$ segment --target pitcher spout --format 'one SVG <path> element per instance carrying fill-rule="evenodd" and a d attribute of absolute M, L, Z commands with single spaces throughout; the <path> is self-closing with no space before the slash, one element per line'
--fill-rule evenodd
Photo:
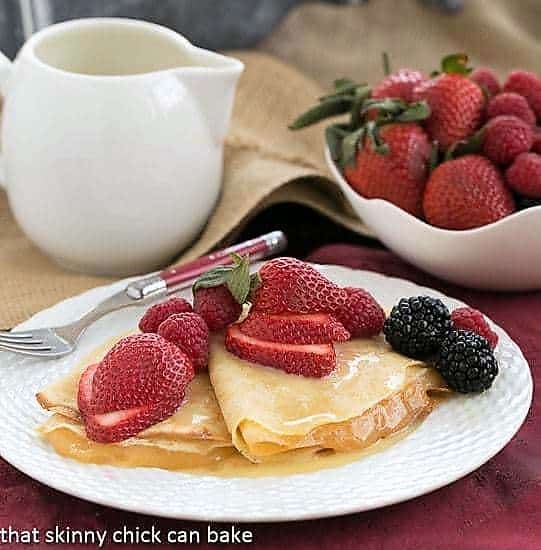
<path fill-rule="evenodd" d="M 200 107 L 202 113 L 208 124 L 209 130 L 213 138 L 218 144 L 222 143 L 227 133 L 234 101 L 236 86 L 239 78 L 244 69 L 243 63 L 236 59 L 194 47 L 192 58 L 193 65 L 180 67 L 175 71 L 176 75 Z"/>

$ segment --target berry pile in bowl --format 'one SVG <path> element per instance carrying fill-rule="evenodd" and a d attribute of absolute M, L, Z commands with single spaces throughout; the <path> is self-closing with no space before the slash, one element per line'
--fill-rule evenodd
<path fill-rule="evenodd" d="M 541 288 L 541 257 L 534 252 L 541 243 L 541 77 L 527 71 L 514 69 L 502 83 L 489 68 L 470 69 L 466 54 L 452 54 L 442 60 L 440 69 L 429 76 L 408 67 L 390 73 L 385 55 L 386 76 L 373 87 L 344 78 L 334 81 L 334 92 L 321 98 L 316 106 L 299 116 L 290 128 L 300 129 L 329 117 L 345 117 L 325 129 L 326 157 L 331 171 L 355 211 L 383 243 L 409 262 L 432 274 L 457 284 L 484 289 L 507 290 L 529 290 Z"/>

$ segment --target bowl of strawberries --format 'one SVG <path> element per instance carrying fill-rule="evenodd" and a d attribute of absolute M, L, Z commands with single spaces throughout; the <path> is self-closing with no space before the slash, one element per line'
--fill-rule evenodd
<path fill-rule="evenodd" d="M 345 78 L 334 81 L 334 92 L 319 99 L 320 103 L 297 118 L 290 128 L 299 129 L 332 116 L 342 116 L 342 120 L 325 128 L 326 157 L 330 170 L 354 210 L 386 246 L 414 265 L 445 280 L 468 287 L 496 290 L 532 290 L 541 288 L 541 255 L 536 253 L 541 244 L 541 127 L 541 77 L 523 70 L 512 71 L 502 85 L 492 70 L 486 68 L 470 70 L 466 54 L 452 54 L 442 60 L 440 69 L 429 76 L 408 68 L 390 72 L 373 88 Z"/>

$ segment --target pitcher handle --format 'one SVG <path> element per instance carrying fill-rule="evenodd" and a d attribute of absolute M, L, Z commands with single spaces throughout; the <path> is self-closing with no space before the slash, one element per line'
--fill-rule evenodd
<path fill-rule="evenodd" d="M 6 93 L 6 84 L 12 69 L 12 62 L 0 51 L 0 94 L 4 100 Z M 5 187 L 4 167 L 3 156 L 0 151 L 0 188 Z"/>

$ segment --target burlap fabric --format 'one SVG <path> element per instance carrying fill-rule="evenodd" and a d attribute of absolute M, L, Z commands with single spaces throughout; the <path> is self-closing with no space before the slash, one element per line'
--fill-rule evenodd
<path fill-rule="evenodd" d="M 442 54 L 454 51 L 469 51 L 474 63 L 491 65 L 502 73 L 516 66 L 539 71 L 541 55 L 538 27 L 541 16 L 541 3 L 536 0 L 467 0 L 465 9 L 459 15 L 449 16 L 423 7 L 415 0 L 375 0 L 362 6 L 337 6 L 313 3 L 303 5 L 293 11 L 260 47 L 260 52 L 234 53 L 246 63 L 246 70 L 240 82 L 230 133 L 227 140 L 223 192 L 218 206 L 198 240 L 186 251 L 179 251 L 180 258 L 194 257 L 233 239 L 245 222 L 272 204 L 282 202 L 299 202 L 310 206 L 355 231 L 366 234 L 367 229 L 349 210 L 336 186 L 329 180 L 322 153 L 323 143 L 321 127 L 293 133 L 286 126 L 297 114 L 315 101 L 328 83 L 338 76 L 347 75 L 372 82 L 381 76 L 380 54 L 384 49 L 391 55 L 394 66 L 412 66 L 430 70 Z M 68 272 L 57 266 L 40 252 L 22 235 L 10 213 L 5 195 L 0 190 L 0 328 L 11 327 L 36 312 L 62 299 L 109 280 Z"/>

